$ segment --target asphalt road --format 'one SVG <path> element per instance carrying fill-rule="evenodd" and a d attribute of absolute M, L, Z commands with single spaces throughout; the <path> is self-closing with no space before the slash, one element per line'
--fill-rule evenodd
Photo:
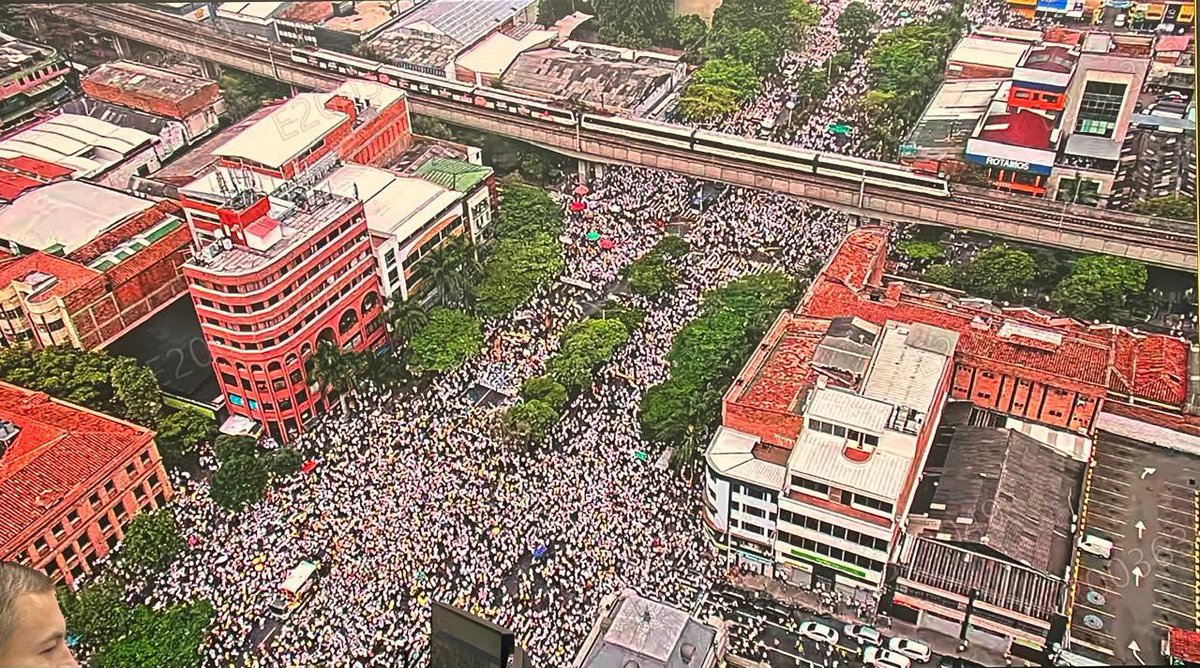
<path fill-rule="evenodd" d="M 817 666 L 833 668 L 862 666 L 861 656 L 863 648 L 855 639 L 846 637 L 843 631 L 844 623 L 814 610 L 788 607 L 757 594 L 726 587 L 718 587 L 709 593 L 700 609 L 699 618 L 714 615 L 731 622 L 731 651 L 735 654 L 754 661 L 764 661 L 774 668 L 810 668 Z M 838 645 L 834 647 L 802 637 L 796 632 L 799 624 L 808 621 L 815 621 L 835 629 L 839 635 Z M 935 653 L 928 664 L 915 665 L 936 665 L 941 657 Z M 882 629 L 885 640 L 890 637 L 886 629 Z"/>
<path fill-rule="evenodd" d="M 1160 643 L 1168 627 L 1194 628 L 1197 622 L 1195 561 L 1197 488 L 1200 478 L 1200 458 L 1101 432 L 1093 453 L 1094 462 L 1086 494 L 1085 532 L 1114 542 L 1110 560 L 1079 551 L 1071 620 L 1071 638 L 1112 653 L 1121 664 L 1157 663 Z"/>

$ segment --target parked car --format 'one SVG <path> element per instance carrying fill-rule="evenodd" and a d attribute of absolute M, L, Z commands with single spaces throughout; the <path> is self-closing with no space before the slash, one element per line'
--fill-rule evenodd
<path fill-rule="evenodd" d="M 863 664 L 872 668 L 911 668 L 911 661 L 908 657 L 880 647 L 869 646 L 863 651 Z"/>
<path fill-rule="evenodd" d="M 1079 542 L 1080 549 L 1091 554 L 1107 559 L 1111 557 L 1113 547 L 1113 543 L 1110 541 L 1091 534 L 1086 534 Z"/>
<path fill-rule="evenodd" d="M 861 624 L 847 624 L 844 628 L 844 632 L 847 637 L 853 638 L 863 645 L 867 645 L 878 646 L 882 645 L 884 640 L 880 632 L 873 627 Z"/>
<path fill-rule="evenodd" d="M 888 648 L 894 652 L 901 654 L 915 661 L 923 663 L 928 662 L 931 657 L 931 650 L 927 645 L 921 642 L 900 637 L 894 637 L 889 640 L 888 644 Z"/>
<path fill-rule="evenodd" d="M 840 636 L 837 631 L 823 624 L 815 622 L 804 622 L 799 627 L 799 634 L 805 637 L 818 642 L 823 642 L 832 645 L 836 645 Z"/>

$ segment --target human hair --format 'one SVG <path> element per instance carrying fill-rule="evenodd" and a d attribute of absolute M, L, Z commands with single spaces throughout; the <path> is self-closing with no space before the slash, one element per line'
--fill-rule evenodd
<path fill-rule="evenodd" d="M 17 599 L 26 594 L 40 594 L 54 591 L 54 582 L 42 572 L 16 562 L 0 562 L 0 647 L 4 646 L 8 641 L 16 622 Z"/>

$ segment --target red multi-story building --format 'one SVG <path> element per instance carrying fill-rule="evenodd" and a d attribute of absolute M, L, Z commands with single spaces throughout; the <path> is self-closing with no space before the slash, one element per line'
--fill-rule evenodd
<path fill-rule="evenodd" d="M 71 586 L 124 538 L 123 528 L 140 511 L 163 506 L 173 494 L 156 446 L 153 431 L 109 416 L 0 381 L 0 500 L 0 560 L 22 561 Z"/>
<path fill-rule="evenodd" d="M 381 284 L 362 203 L 358 197 L 335 194 L 320 184 L 341 161 L 387 161 L 407 148 L 411 140 L 405 98 L 396 91 L 368 82 L 348 82 L 332 93 L 302 95 L 287 101 L 214 152 L 221 158 L 212 172 L 179 190 L 200 253 L 183 270 L 230 414 L 260 422 L 276 439 L 289 440 L 324 405 L 323 389 L 307 380 L 305 365 L 322 339 L 343 349 L 364 350 L 383 341 Z"/>

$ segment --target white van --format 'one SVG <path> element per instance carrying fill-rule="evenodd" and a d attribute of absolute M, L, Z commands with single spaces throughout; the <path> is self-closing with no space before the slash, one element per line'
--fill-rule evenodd
<path fill-rule="evenodd" d="M 1107 559 L 1111 558 L 1111 554 L 1113 549 L 1113 543 L 1110 541 L 1091 534 L 1086 534 L 1079 542 L 1080 549 L 1091 554 Z"/>
<path fill-rule="evenodd" d="M 318 565 L 310 561 L 301 561 L 291 572 L 281 585 L 278 593 L 269 606 L 270 614 L 277 619 L 284 620 L 290 617 L 292 613 L 302 605 L 316 580 Z"/>

